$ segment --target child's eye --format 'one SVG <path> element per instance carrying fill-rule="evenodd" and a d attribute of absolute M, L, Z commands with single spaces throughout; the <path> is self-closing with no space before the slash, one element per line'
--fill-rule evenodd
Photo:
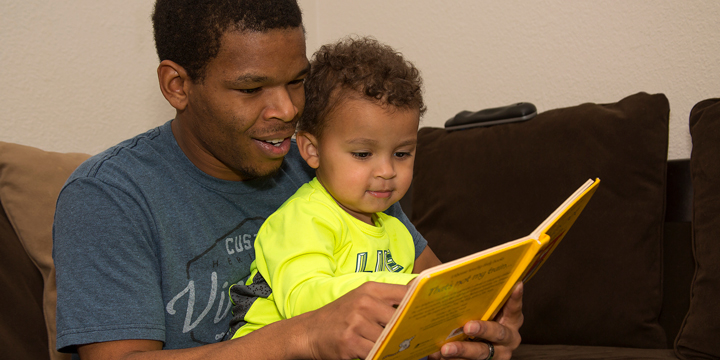
<path fill-rule="evenodd" d="M 408 152 L 396 152 L 395 155 L 396 157 L 401 158 L 406 158 L 411 156 L 412 155 Z"/>
<path fill-rule="evenodd" d="M 363 159 L 368 157 L 372 154 L 368 152 L 353 152 L 352 155 L 353 157 Z"/>

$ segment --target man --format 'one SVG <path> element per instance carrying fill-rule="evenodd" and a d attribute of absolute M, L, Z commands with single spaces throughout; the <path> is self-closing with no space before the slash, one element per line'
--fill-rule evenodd
<path fill-rule="evenodd" d="M 54 255 L 57 271 L 58 297 L 58 347 L 64 351 L 77 351 L 82 358 L 122 359 L 261 358 L 362 358 L 370 349 L 407 289 L 403 286 L 368 283 L 319 310 L 272 324 L 240 339 L 218 343 L 228 329 L 230 303 L 227 297 L 228 285 L 247 277 L 254 256 L 253 241 L 261 222 L 312 176 L 312 170 L 304 164 L 291 137 L 304 106 L 303 79 L 308 70 L 300 9 L 294 1 L 209 1 L 201 3 L 157 0 L 153 18 L 159 60 L 158 77 L 162 93 L 177 112 L 175 119 L 95 156 L 79 167 L 67 182 L 58 200 L 54 233 Z M 498 322 L 469 322 L 465 330 L 495 344 L 495 358 L 508 358 L 520 340 L 517 331 L 522 322 L 520 292 L 515 293 Z M 387 211 L 402 220 L 413 235 L 418 270 L 440 263 L 396 205 Z M 463 358 L 487 358 L 492 344 L 465 342 L 446 345 L 442 353 Z"/>

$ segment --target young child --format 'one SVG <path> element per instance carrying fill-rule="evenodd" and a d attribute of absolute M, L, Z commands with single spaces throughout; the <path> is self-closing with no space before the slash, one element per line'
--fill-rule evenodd
<path fill-rule="evenodd" d="M 310 166 L 316 169 L 316 178 L 302 187 L 264 222 L 258 233 L 255 245 L 256 259 L 252 265 L 250 278 L 243 284 L 234 284 L 229 291 L 234 305 L 231 326 L 233 338 L 242 336 L 269 323 L 320 308 L 368 281 L 406 284 L 416 277 L 412 273 L 416 250 L 411 235 L 399 220 L 382 212 L 403 197 L 411 184 L 419 120 L 425 109 L 418 70 L 393 49 L 370 38 L 348 38 L 332 45 L 324 45 L 313 57 L 310 73 L 305 80 L 306 108 L 298 124 L 297 143 L 302 156 Z"/>

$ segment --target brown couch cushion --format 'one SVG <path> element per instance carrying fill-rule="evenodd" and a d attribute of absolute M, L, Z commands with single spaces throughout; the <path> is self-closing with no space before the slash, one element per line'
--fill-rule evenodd
<path fill-rule="evenodd" d="M 522 344 L 512 354 L 512 360 L 636 360 L 640 359 L 647 360 L 678 360 L 671 349 L 650 349 L 628 348 L 586 346 L 550 345 L 536 345 Z"/>
<path fill-rule="evenodd" d="M 0 205 L 0 262 L 0 286 L 3 290 L 0 294 L 0 344 L 4 358 L 13 359 L 49 359 L 48 341 L 42 307 L 43 297 L 43 280 L 41 274 L 26 253 L 4 211 Z"/>
<path fill-rule="evenodd" d="M 528 122 L 449 132 L 443 129 L 425 128 L 420 130 L 413 185 L 411 218 L 441 260 L 446 261 L 527 235 L 586 179 L 599 177 L 603 183 L 563 242 L 526 288 L 523 304 L 525 322 L 521 330 L 523 343 L 658 348 L 667 347 L 665 333 L 657 322 L 661 306 L 662 244 L 669 105 L 666 96 L 639 93 L 612 104 L 587 104 L 544 112 Z"/>
<path fill-rule="evenodd" d="M 44 282 L 43 301 L 44 313 L 51 356 L 52 359 L 69 358 L 69 354 L 60 354 L 55 351 L 56 334 L 55 325 L 55 313 L 56 295 L 54 269 L 52 258 L 52 227 L 56 200 L 62 186 L 73 170 L 90 155 L 85 154 L 67 154 L 44 151 L 36 148 L 8 143 L 0 142 L 0 199 L 7 216 L 27 254 L 41 274 Z"/>
<path fill-rule="evenodd" d="M 698 103 L 693 108 L 690 115 L 690 129 L 693 146 L 691 158 L 691 171 L 693 190 L 693 250 L 696 266 L 696 271 L 692 282 L 690 308 L 676 340 L 676 352 L 682 359 L 720 359 L 720 298 L 720 235 L 720 99 L 709 99 Z"/>

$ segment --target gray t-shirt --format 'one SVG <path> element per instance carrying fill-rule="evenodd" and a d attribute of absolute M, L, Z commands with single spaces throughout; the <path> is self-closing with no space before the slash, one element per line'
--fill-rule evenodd
<path fill-rule="evenodd" d="M 270 177 L 241 182 L 220 180 L 204 173 L 190 162 L 176 143 L 169 122 L 117 145 L 87 160 L 69 178 L 58 199 L 53 232 L 58 297 L 57 312 L 57 347 L 63 351 L 75 351 L 75 345 L 125 339 L 149 339 L 163 341 L 166 349 L 186 348 L 220 341 L 229 327 L 231 303 L 228 299 L 228 286 L 247 277 L 254 257 L 254 240 L 261 223 L 302 185 L 312 179 L 315 171 L 305 164 L 294 143 L 278 172 Z M 387 212 L 406 223 L 414 239 L 417 258 L 427 244 L 395 203 Z"/>

